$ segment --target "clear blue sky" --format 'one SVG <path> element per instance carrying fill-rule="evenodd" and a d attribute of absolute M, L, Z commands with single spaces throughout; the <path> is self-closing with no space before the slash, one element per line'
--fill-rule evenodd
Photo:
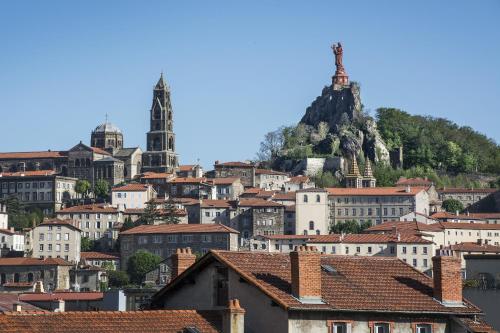
<path fill-rule="evenodd" d="M 209 166 L 217 159 L 223 161 L 253 158 L 265 133 L 278 127 L 297 123 L 308 105 L 330 81 L 335 68 L 329 44 L 338 40 L 343 42 L 345 67 L 351 79 L 361 83 L 363 103 L 370 111 L 382 106 L 399 107 L 411 113 L 444 117 L 463 125 L 468 125 L 500 142 L 500 1 L 245 1 L 100 1 L 0 1 L 0 151 L 15 151 L 68 149 L 81 140 L 88 144 L 91 130 L 105 119 L 105 113 L 125 134 L 125 146 L 141 146 L 144 150 L 153 87 L 162 69 L 171 87 L 178 152 L 182 164 L 194 163 L 199 157 L 203 165 Z"/>

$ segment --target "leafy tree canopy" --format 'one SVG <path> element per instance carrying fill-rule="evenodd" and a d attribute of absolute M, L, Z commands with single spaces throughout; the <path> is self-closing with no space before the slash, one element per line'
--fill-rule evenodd
<path fill-rule="evenodd" d="M 108 282 L 110 287 L 121 288 L 128 285 L 130 281 L 129 277 L 126 272 L 118 270 L 108 270 L 107 273 L 108 278 Z"/>
<path fill-rule="evenodd" d="M 103 199 L 107 199 L 109 195 L 109 183 L 106 181 L 102 179 L 99 179 L 95 184 L 93 190 L 94 193 L 96 197 Z"/>
<path fill-rule="evenodd" d="M 89 181 L 87 180 L 78 179 L 75 185 L 75 192 L 79 194 L 84 197 L 87 197 L 91 188 L 91 185 Z"/>
<path fill-rule="evenodd" d="M 132 283 L 141 284 L 147 272 L 151 271 L 153 269 L 162 261 L 162 258 L 156 255 L 144 250 L 140 250 L 130 257 L 128 261 L 127 272 Z"/>
<path fill-rule="evenodd" d="M 345 234 L 357 234 L 368 228 L 372 226 L 371 222 L 367 221 L 364 222 L 360 224 L 355 220 L 347 220 L 344 222 L 339 222 L 335 224 L 330 227 L 330 231 L 331 233 L 340 234 L 344 233 Z"/>
<path fill-rule="evenodd" d="M 463 211 L 464 207 L 462 203 L 459 201 L 455 199 L 447 199 L 442 202 L 442 208 L 446 210 L 447 212 L 454 213 L 458 211 Z"/>

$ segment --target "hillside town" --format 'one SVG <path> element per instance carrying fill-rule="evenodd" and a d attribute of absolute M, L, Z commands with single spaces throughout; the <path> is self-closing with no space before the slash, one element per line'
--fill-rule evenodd
<path fill-rule="evenodd" d="M 390 185 L 380 186 L 374 170 L 375 165 L 387 164 L 403 169 L 405 152 L 386 149 L 376 129 L 365 130 L 361 146 L 330 158 L 304 157 L 287 168 L 262 160 L 224 161 L 215 156 L 209 169 L 200 164 L 182 164 L 182 152 L 178 152 L 174 124 L 175 114 L 166 75 L 161 72 L 152 92 L 145 147 L 125 145 L 126 133 L 108 119 L 90 130 L 87 138 L 62 138 L 67 150 L 0 152 L 0 332 L 266 332 L 385 333 L 402 332 L 425 333 L 493 333 L 500 328 L 498 312 L 500 280 L 500 189 L 496 187 L 443 187 L 426 177 L 401 177 Z M 349 109 L 352 114 L 343 116 L 355 123 L 359 94 L 358 84 L 351 82 L 343 63 L 341 42 L 332 46 L 336 67 L 331 81 L 307 110 L 302 122 L 317 128 L 328 111 L 332 122 L 342 122 L 335 115 Z M 327 172 L 337 176 L 335 186 L 318 185 L 318 174 Z M 341 135 L 330 130 L 331 145 Z"/>

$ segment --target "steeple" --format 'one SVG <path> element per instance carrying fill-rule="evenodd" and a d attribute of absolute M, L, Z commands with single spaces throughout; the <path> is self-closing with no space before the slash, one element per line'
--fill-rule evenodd
<path fill-rule="evenodd" d="M 164 79 L 163 74 L 163 72 L 162 71 L 159 79 L 155 87 L 155 90 L 162 90 L 166 88 L 167 88 L 167 86 Z"/>
<path fill-rule="evenodd" d="M 351 188 L 361 188 L 362 186 L 362 181 L 363 179 L 360 173 L 357 161 L 356 155 L 354 154 L 352 158 L 352 161 L 351 166 L 348 173 L 345 177 L 346 183 L 346 187 Z"/>
<path fill-rule="evenodd" d="M 367 157 L 364 159 L 366 160 L 365 167 L 363 175 L 363 177 L 368 178 L 373 177 L 373 173 L 372 171 L 370 159 Z"/>
<path fill-rule="evenodd" d="M 366 155 L 365 162 L 365 167 L 363 175 L 362 186 L 365 187 L 376 187 L 376 179 L 373 174 L 373 171 L 372 171 L 370 159 Z"/>

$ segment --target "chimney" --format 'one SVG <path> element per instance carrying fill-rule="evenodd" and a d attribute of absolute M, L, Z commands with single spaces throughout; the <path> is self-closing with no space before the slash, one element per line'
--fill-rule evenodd
<path fill-rule="evenodd" d="M 405 192 L 408 193 L 412 192 L 411 191 L 411 187 L 412 186 L 408 185 L 405 187 Z"/>
<path fill-rule="evenodd" d="M 244 333 L 244 318 L 245 310 L 241 308 L 238 299 L 233 299 L 229 301 L 228 308 L 224 311 L 223 315 L 222 330 L 223 333 Z"/>
<path fill-rule="evenodd" d="M 434 297 L 445 306 L 452 307 L 459 307 L 463 306 L 461 265 L 461 258 L 453 256 L 453 252 L 445 250 L 438 250 L 436 256 L 432 257 L 433 265 L 434 291 Z"/>
<path fill-rule="evenodd" d="M 16 312 L 22 312 L 22 308 L 21 304 L 16 302 L 17 303 L 13 303 L 13 311 Z"/>
<path fill-rule="evenodd" d="M 316 304 L 321 303 L 321 267 L 320 254 L 314 246 L 297 246 L 294 251 L 290 252 L 291 268 L 291 286 L 293 296 L 300 300 L 302 302 Z"/>
<path fill-rule="evenodd" d="M 62 299 L 58 299 L 57 302 L 57 308 L 53 311 L 56 312 L 65 312 L 65 301 Z"/>
<path fill-rule="evenodd" d="M 191 248 L 178 248 L 175 254 L 172 255 L 172 280 L 178 276 L 189 267 L 194 264 L 196 260 L 196 256 L 192 253 Z"/>
<path fill-rule="evenodd" d="M 43 282 L 40 280 L 38 281 L 36 281 L 34 285 L 33 290 L 36 293 L 42 293 L 46 292 L 44 290 Z"/>

